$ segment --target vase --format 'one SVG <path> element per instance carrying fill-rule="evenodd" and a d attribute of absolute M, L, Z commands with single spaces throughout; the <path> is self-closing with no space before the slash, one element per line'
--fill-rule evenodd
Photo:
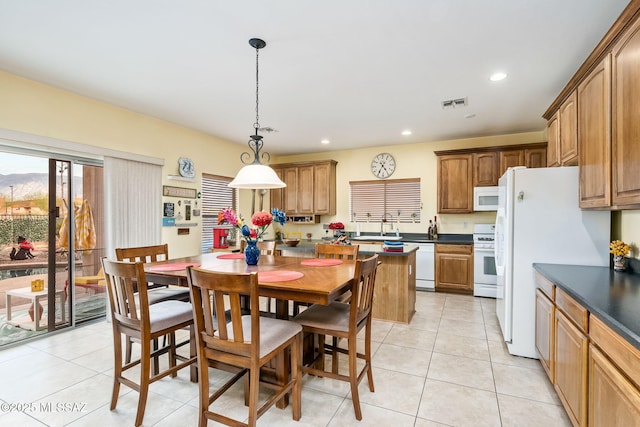
<path fill-rule="evenodd" d="M 613 260 L 614 271 L 623 272 L 627 269 L 626 268 L 627 261 L 626 257 L 620 256 L 615 256 L 614 255 Z"/>
<path fill-rule="evenodd" d="M 257 265 L 261 251 L 257 246 L 255 241 L 247 241 L 247 245 L 244 252 L 245 256 L 246 263 L 249 265 Z"/>

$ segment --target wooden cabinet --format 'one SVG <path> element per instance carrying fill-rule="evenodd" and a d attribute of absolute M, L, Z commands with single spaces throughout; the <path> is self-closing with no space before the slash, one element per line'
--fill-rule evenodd
<path fill-rule="evenodd" d="M 473 211 L 472 164 L 472 154 L 459 154 L 457 155 L 447 155 L 438 157 L 438 213 L 469 213 Z"/>
<path fill-rule="evenodd" d="M 473 187 L 480 186 L 497 186 L 499 178 L 508 167 L 515 166 L 538 167 L 546 167 L 547 157 L 547 143 L 528 144 L 441 151 L 434 152 L 438 158 L 438 213 L 473 213 Z"/>
<path fill-rule="evenodd" d="M 440 291 L 473 294 L 473 245 L 465 245 L 435 244 L 435 287 L 436 291 Z"/>
<path fill-rule="evenodd" d="M 623 207 L 638 207 L 640 203 L 640 148 L 640 122 L 639 118 L 640 104 L 640 18 L 624 33 L 612 51 L 612 153 L 612 205 Z"/>
<path fill-rule="evenodd" d="M 586 426 L 587 408 L 587 374 L 588 352 L 588 337 L 560 310 L 556 309 L 554 329 L 555 333 L 554 354 L 554 385 L 557 393 L 564 406 L 566 411 L 574 426 Z"/>
<path fill-rule="evenodd" d="M 274 165 L 273 168 L 281 179 L 287 184 L 286 188 L 270 190 L 271 208 L 278 208 L 283 210 L 290 216 L 335 215 L 336 203 L 336 161 L 330 161 L 310 162 Z"/>
<path fill-rule="evenodd" d="M 577 96 L 575 91 L 561 104 L 559 111 L 559 160 L 562 166 L 566 166 L 577 165 L 578 161 L 577 130 Z"/>
<path fill-rule="evenodd" d="M 498 174 L 498 153 L 496 152 L 473 153 L 473 187 L 484 186 L 497 186 L 499 177 Z"/>
<path fill-rule="evenodd" d="M 415 267 L 416 261 L 416 252 L 414 251 L 404 256 L 392 256 L 380 255 L 381 263 L 377 271 L 372 310 L 372 316 L 377 319 L 382 319 L 396 322 L 409 323 L 415 313 L 416 285 Z"/>
<path fill-rule="evenodd" d="M 607 326 L 598 318 L 591 316 L 590 323 L 590 334 L 592 341 L 589 352 L 589 407 L 588 411 L 589 425 L 597 427 L 614 426 L 640 426 L 640 391 L 638 387 L 640 380 L 640 350 L 634 347 Z"/>
<path fill-rule="evenodd" d="M 610 58 L 608 54 L 603 61 L 592 71 L 578 87 L 578 135 L 579 157 L 579 204 L 581 208 L 598 208 L 611 206 L 611 159 L 610 155 L 611 145 L 610 120 L 611 116 L 610 93 L 611 78 L 610 67 Z"/>
<path fill-rule="evenodd" d="M 547 147 L 547 166 L 552 167 L 560 166 L 559 141 L 559 133 L 560 129 L 559 124 L 559 113 L 555 112 L 554 114 L 548 122 L 547 127 L 548 144 Z"/>
<path fill-rule="evenodd" d="M 554 370 L 555 366 L 553 361 L 554 341 L 554 329 L 555 307 L 550 297 L 537 288 L 536 292 L 535 321 L 535 344 L 539 359 L 551 382 L 553 382 L 554 378 Z"/>

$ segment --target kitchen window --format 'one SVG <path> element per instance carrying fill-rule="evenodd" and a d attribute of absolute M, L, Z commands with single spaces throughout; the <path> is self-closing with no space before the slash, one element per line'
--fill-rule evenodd
<path fill-rule="evenodd" d="M 366 181 L 350 181 L 350 212 L 351 220 L 355 222 L 364 222 L 369 221 L 376 222 L 381 220 L 386 213 L 386 220 L 397 222 L 407 223 L 420 222 L 421 201 L 420 188 L 420 178 Z"/>
<path fill-rule="evenodd" d="M 222 208 L 231 208 L 237 211 L 237 193 L 236 189 L 228 187 L 228 183 L 232 181 L 233 178 L 214 175 L 203 173 L 202 178 L 202 238 L 201 242 L 202 248 L 202 253 L 208 253 L 213 246 L 213 226 L 217 224 L 218 214 Z"/>

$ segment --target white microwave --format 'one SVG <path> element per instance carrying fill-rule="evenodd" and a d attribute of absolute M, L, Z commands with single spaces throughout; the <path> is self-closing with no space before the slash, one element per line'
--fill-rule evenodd
<path fill-rule="evenodd" d="M 488 186 L 486 187 L 474 187 L 474 211 L 498 211 L 498 200 L 499 186 Z"/>

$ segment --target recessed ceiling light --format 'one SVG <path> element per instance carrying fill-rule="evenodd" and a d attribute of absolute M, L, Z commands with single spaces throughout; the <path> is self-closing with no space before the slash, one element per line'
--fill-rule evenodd
<path fill-rule="evenodd" d="M 330 142 L 328 139 L 325 139 L 321 140 L 321 143 L 326 145 L 327 144 L 331 143 Z"/>
<path fill-rule="evenodd" d="M 412 134 L 412 131 L 410 130 L 405 130 L 400 133 L 404 136 L 408 136 Z"/>
<path fill-rule="evenodd" d="M 500 81 L 506 78 L 507 76 L 507 74 L 503 72 L 497 72 L 490 76 L 490 80 L 493 81 Z"/>

